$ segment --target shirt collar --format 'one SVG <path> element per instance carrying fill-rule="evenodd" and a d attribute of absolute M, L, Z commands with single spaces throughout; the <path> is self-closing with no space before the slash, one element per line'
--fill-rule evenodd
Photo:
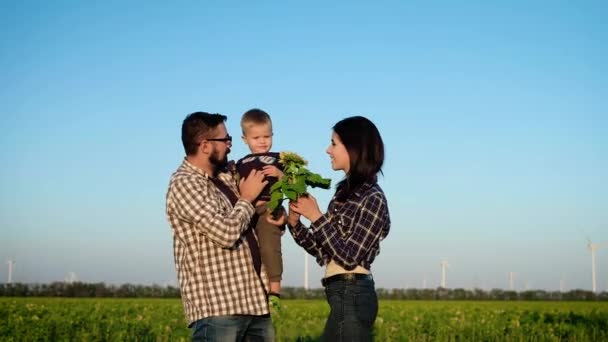
<path fill-rule="evenodd" d="M 365 192 L 376 184 L 376 179 L 372 180 L 374 181 L 368 181 L 364 183 L 358 188 L 353 192 L 353 194 L 356 198 L 360 198 Z"/>
<path fill-rule="evenodd" d="M 182 167 L 186 169 L 196 173 L 202 176 L 206 179 L 209 179 L 211 176 L 205 171 L 196 166 L 191 163 L 184 156 L 183 164 L 182 162 Z M 231 177 L 230 178 L 231 174 L 229 170 L 225 170 L 221 169 L 223 170 L 219 170 L 217 178 L 221 179 L 224 181 L 229 181 Z M 230 170 L 231 165 L 234 165 L 234 161 L 229 161 L 228 169 L 229 168 Z"/>
<path fill-rule="evenodd" d="M 194 165 L 187 160 L 188 159 L 184 157 L 184 159 L 182 165 L 183 168 L 193 172 L 197 173 L 206 178 L 209 178 L 209 176 L 207 172 Z"/>
<path fill-rule="evenodd" d="M 367 181 L 365 182 L 353 192 L 351 196 L 358 199 L 362 197 L 364 193 L 377 184 L 377 178 L 376 176 L 373 180 Z M 339 195 L 338 194 L 337 192 L 334 196 L 334 198 Z"/>

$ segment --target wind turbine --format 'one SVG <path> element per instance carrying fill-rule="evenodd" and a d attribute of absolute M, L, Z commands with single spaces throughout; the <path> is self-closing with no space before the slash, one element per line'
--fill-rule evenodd
<path fill-rule="evenodd" d="M 306 251 L 304 251 L 304 289 L 307 290 L 308 290 L 308 282 L 309 284 L 308 277 L 308 256 Z"/>
<path fill-rule="evenodd" d="M 511 271 L 510 273 L 509 271 L 509 290 L 512 291 L 514 290 L 514 280 L 516 273 Z"/>
<path fill-rule="evenodd" d="M 604 243 L 596 244 L 598 243 L 592 243 L 590 239 L 588 237 L 587 239 L 588 243 L 587 247 L 590 251 L 591 253 L 591 257 L 592 279 L 592 290 L 595 294 L 597 292 L 596 281 L 596 250 L 606 247 L 608 244 Z"/>
<path fill-rule="evenodd" d="M 12 278 L 13 266 L 15 265 L 15 261 L 9 258 L 8 262 L 7 260 L 8 268 L 8 284 L 11 284 L 12 282 Z"/>
<path fill-rule="evenodd" d="M 440 264 L 442 271 L 441 286 L 442 288 L 446 288 L 446 270 L 449 266 L 448 262 L 446 260 L 442 260 Z"/>
<path fill-rule="evenodd" d="M 69 272 L 64 279 L 64 282 L 70 284 L 71 284 L 78 281 L 78 279 L 77 275 L 73 272 Z"/>

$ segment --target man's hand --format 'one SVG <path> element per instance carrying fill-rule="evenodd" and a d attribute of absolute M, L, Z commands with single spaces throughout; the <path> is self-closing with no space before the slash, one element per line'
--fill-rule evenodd
<path fill-rule="evenodd" d="M 283 172 L 275 166 L 273 165 L 268 165 L 263 167 L 262 172 L 263 172 L 265 176 L 269 176 L 273 177 L 280 178 L 283 176 Z"/>
<path fill-rule="evenodd" d="M 248 201 L 253 204 L 256 199 L 267 184 L 268 182 L 264 180 L 264 174 L 260 171 L 252 170 L 246 178 L 241 179 L 239 186 L 240 194 L 240 198 Z"/>
<path fill-rule="evenodd" d="M 316 199 L 311 195 L 307 195 L 305 196 L 301 196 L 295 201 L 290 201 L 290 217 L 292 211 L 297 214 L 304 216 L 306 218 L 312 223 L 319 219 L 322 215 L 317 203 Z"/>

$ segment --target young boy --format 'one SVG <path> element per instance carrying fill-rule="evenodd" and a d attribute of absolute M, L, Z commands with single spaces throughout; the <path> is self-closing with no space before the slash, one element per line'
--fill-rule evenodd
<path fill-rule="evenodd" d="M 259 109 L 251 109 L 243 114 L 241 119 L 242 137 L 243 141 L 249 148 L 250 154 L 237 161 L 236 168 L 241 177 L 247 176 L 252 169 L 262 170 L 268 181 L 267 185 L 257 199 L 265 201 L 270 200 L 270 188 L 283 174 L 279 160 L 279 153 L 269 152 L 272 147 L 272 140 L 273 134 L 271 118 L 267 113 Z M 284 231 L 284 227 L 279 227 L 271 224 L 261 217 L 257 222 L 256 229 L 262 262 L 267 270 L 270 286 L 269 301 L 274 306 L 279 306 L 283 265 L 281 247 L 281 237 Z"/>

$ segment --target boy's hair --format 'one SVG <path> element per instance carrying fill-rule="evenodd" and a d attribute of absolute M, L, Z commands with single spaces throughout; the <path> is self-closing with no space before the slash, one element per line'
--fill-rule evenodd
<path fill-rule="evenodd" d="M 204 112 L 195 112 L 188 115 L 184 120 L 182 124 L 182 133 L 181 135 L 182 141 L 186 155 L 190 156 L 196 154 L 199 145 L 203 137 L 217 127 L 217 126 L 226 121 L 227 117 L 220 114 L 212 114 Z"/>
<path fill-rule="evenodd" d="M 241 125 L 242 131 L 245 136 L 246 130 L 252 126 L 257 125 L 268 124 L 272 125 L 272 121 L 268 113 L 258 108 L 253 108 L 255 109 L 251 109 L 244 113 L 241 119 Z"/>

